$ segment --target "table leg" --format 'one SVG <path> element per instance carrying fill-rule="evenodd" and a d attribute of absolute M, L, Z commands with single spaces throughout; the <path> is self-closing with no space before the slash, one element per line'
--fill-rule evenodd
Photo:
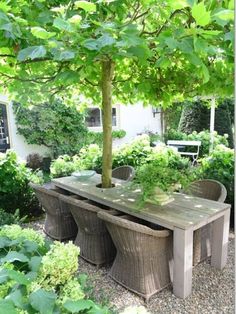
<path fill-rule="evenodd" d="M 213 222 L 212 225 L 213 230 L 212 235 L 212 250 L 211 265 L 219 269 L 221 269 L 226 265 L 227 259 L 227 258 L 229 231 L 230 209 L 228 209 L 223 216 L 222 216 Z"/>
<path fill-rule="evenodd" d="M 191 294 L 192 284 L 192 272 L 193 250 L 193 229 L 183 230 L 184 229 L 174 228 L 174 248 L 173 246 L 174 253 L 174 262 L 173 285 L 173 292 L 177 297 L 184 298 Z"/>

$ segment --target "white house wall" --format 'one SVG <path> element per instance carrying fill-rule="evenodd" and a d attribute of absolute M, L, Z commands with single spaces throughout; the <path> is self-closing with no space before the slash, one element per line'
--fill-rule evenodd
<path fill-rule="evenodd" d="M 115 140 L 114 142 L 114 146 L 117 146 L 121 144 L 129 142 L 140 133 L 147 131 L 152 131 L 150 132 L 161 134 L 161 127 L 160 114 L 153 115 L 151 106 L 143 107 L 142 103 L 138 103 L 133 105 L 119 105 L 118 115 L 118 119 L 119 123 L 118 122 L 119 129 L 122 129 L 126 131 L 126 135 L 124 138 Z"/>
<path fill-rule="evenodd" d="M 16 123 L 11 103 L 7 100 L 7 97 L 3 96 L 0 95 L 0 103 L 6 104 L 7 108 L 8 124 L 9 129 L 10 145 L 10 149 L 14 150 L 20 158 L 26 160 L 26 159 L 29 154 L 36 153 L 40 154 L 42 156 L 49 156 L 49 152 L 50 153 L 48 148 L 44 146 L 34 145 L 30 145 L 26 142 L 24 137 L 21 135 L 17 134 L 17 130 Z"/>

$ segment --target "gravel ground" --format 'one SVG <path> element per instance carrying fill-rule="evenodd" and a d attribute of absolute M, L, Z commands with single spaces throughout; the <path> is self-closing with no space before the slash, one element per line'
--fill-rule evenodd
<path fill-rule="evenodd" d="M 185 314 L 189 313 L 194 314 L 220 314 L 224 313 L 231 314 L 235 313 L 234 303 L 235 299 L 234 280 L 234 259 L 235 255 L 234 244 L 234 233 L 230 231 L 230 236 L 228 258 L 227 264 L 223 271 L 217 270 L 210 266 L 210 261 L 208 260 L 202 263 L 193 269 L 193 286 L 191 296 L 183 300 L 175 297 L 172 293 L 171 288 L 167 288 L 151 298 L 147 304 L 141 298 L 114 282 L 108 275 L 110 266 L 98 268 L 88 263 L 81 258 L 79 260 L 79 273 L 87 273 L 90 277 L 92 285 L 94 288 L 94 294 L 98 300 L 103 302 L 107 300 L 112 307 L 117 313 L 121 313 L 128 306 L 144 306 L 148 312 L 152 314 L 158 313 L 165 314 Z M 43 220 L 27 225 L 42 232 Z"/>

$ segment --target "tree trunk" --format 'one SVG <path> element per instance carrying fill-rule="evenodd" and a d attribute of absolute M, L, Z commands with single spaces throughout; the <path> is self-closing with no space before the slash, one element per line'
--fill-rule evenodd
<path fill-rule="evenodd" d="M 101 79 L 102 95 L 102 112 L 103 134 L 103 148 L 102 171 L 102 187 L 107 188 L 111 187 L 111 182 L 112 160 L 112 98 L 112 82 L 114 70 L 114 65 L 113 61 L 109 59 L 110 60 L 102 61 L 102 75 Z"/>

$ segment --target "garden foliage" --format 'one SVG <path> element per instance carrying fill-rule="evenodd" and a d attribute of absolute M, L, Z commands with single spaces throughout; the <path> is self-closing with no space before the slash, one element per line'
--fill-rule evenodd
<path fill-rule="evenodd" d="M 232 205 L 231 216 L 231 226 L 234 219 L 234 150 L 226 147 L 223 145 L 218 145 L 212 153 L 201 160 L 200 166 L 196 170 L 196 174 L 198 178 L 211 179 L 216 180 L 220 182 L 226 187 L 227 191 L 227 195 L 226 202 Z"/>
<path fill-rule="evenodd" d="M 84 114 L 80 113 L 75 105 L 66 106 L 63 102 L 56 100 L 56 101 L 48 103 L 32 105 L 30 108 L 17 103 L 13 106 L 16 118 L 18 132 L 25 137 L 28 144 L 34 144 L 43 145 L 50 148 L 54 157 L 56 157 L 62 154 L 76 154 L 80 150 L 84 143 L 87 135 L 87 130 L 84 119 Z"/>
<path fill-rule="evenodd" d="M 73 313 L 96 314 L 94 313 L 106 314 L 110 313 L 109 309 L 100 307 L 86 296 L 85 275 L 81 274 L 77 275 L 79 248 L 75 246 L 70 242 L 65 244 L 59 242 L 49 243 L 40 235 L 31 229 L 23 229 L 15 225 L 3 227 L 0 231 L 0 253 L 1 257 L 0 262 L 0 305 L 1 313 L 14 314 L 20 313 L 24 314 L 31 313 L 49 314 L 58 313 Z"/>
<path fill-rule="evenodd" d="M 20 217 L 40 214 L 41 213 L 41 209 L 32 189 L 27 185 L 30 181 L 31 177 L 31 172 L 25 165 L 25 163 L 19 161 L 16 155 L 13 151 L 9 151 L 5 154 L 0 154 L 0 202 L 1 206 L 6 212 L 14 214 L 17 208 L 19 211 Z"/>

